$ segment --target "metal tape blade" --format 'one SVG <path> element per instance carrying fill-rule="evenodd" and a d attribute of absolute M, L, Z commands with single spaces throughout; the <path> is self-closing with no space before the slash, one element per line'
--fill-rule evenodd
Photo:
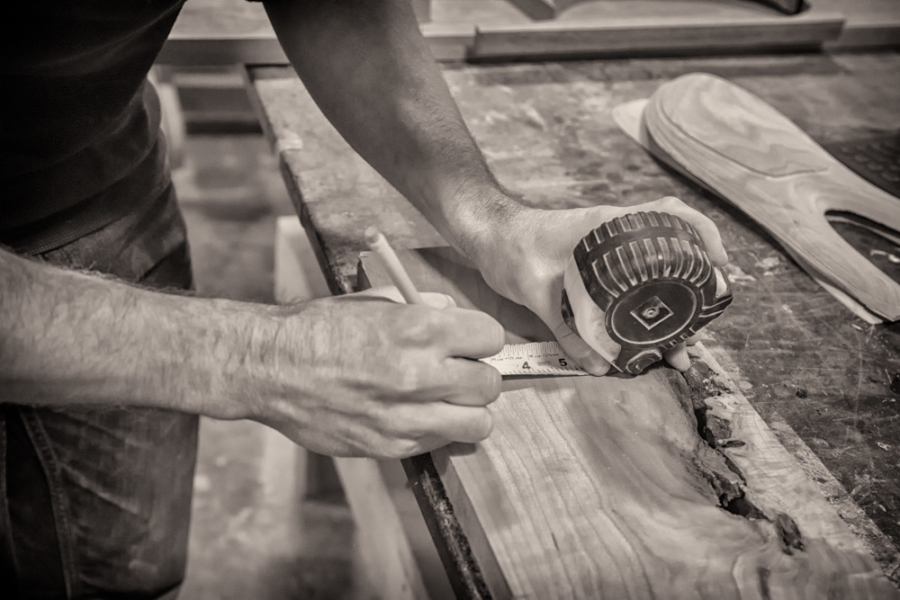
<path fill-rule="evenodd" d="M 556 341 L 548 341 L 505 345 L 499 354 L 480 360 L 494 367 L 504 376 L 572 376 L 587 375 L 587 373 L 577 366 L 563 352 Z"/>

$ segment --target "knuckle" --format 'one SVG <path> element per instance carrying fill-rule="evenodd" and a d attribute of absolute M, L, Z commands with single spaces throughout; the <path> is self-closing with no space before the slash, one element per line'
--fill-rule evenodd
<path fill-rule="evenodd" d="M 467 311 L 459 314 L 459 326 L 451 329 L 452 334 L 460 337 L 463 341 L 468 342 L 480 349 L 489 350 L 495 353 L 501 351 L 505 341 L 506 333 L 502 325 L 494 318 L 484 313 L 475 311 Z"/>
<path fill-rule="evenodd" d="M 420 351 L 418 356 L 406 361 L 402 368 L 397 370 L 394 376 L 394 387 L 399 395 L 404 401 L 416 404 L 430 398 L 447 384 L 448 377 L 442 363 L 429 358 L 428 353 Z"/>
<path fill-rule="evenodd" d="M 498 370 L 488 365 L 477 363 L 459 375 L 459 383 L 464 392 L 460 397 L 461 403 L 477 406 L 484 406 L 491 403 L 498 398 L 502 389 L 502 377 Z"/>
<path fill-rule="evenodd" d="M 368 425 L 376 432 L 381 435 L 391 435 L 395 433 L 398 423 L 395 406 L 382 403 L 378 403 L 369 411 L 368 420 Z"/>
<path fill-rule="evenodd" d="M 401 343 L 412 346 L 426 346 L 433 343 L 442 326 L 444 319 L 440 311 L 435 309 L 417 306 L 415 307 L 406 307 L 395 316 L 393 329 L 399 333 Z"/>
<path fill-rule="evenodd" d="M 419 387 L 420 376 L 417 369 L 410 365 L 406 365 L 398 371 L 395 376 L 395 387 L 399 394 L 404 397 L 414 393 Z"/>
<path fill-rule="evenodd" d="M 394 426 L 394 433 L 413 439 L 418 439 L 426 435 L 430 425 L 427 413 L 419 407 L 414 405 L 406 406 L 405 410 L 399 411 Z"/>

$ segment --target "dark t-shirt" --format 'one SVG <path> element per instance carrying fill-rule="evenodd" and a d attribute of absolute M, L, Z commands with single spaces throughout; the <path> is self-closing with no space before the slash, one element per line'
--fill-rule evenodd
<path fill-rule="evenodd" d="M 165 155 L 165 144 L 159 129 L 160 114 L 158 98 L 145 77 L 171 29 L 184 0 L 43 0 L 11 3 L 6 9 L 0 28 L 0 216 L 0 242 L 20 253 L 35 254 L 52 250 L 112 222 L 129 212 L 141 210 L 159 198 L 171 186 Z"/>

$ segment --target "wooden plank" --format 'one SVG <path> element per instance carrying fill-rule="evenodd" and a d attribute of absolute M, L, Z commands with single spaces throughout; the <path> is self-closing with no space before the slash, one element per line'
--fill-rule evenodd
<path fill-rule="evenodd" d="M 288 60 L 280 46 L 261 4 L 244 0 L 198 0 L 185 6 L 157 59 L 157 63 L 172 66 L 216 66 L 250 64 L 287 64 Z M 433 16 L 433 0 L 415 0 L 414 6 L 433 55 L 437 61 L 462 61 L 474 37 L 474 23 L 465 19 L 455 18 L 459 9 L 454 1 L 450 8 L 451 18 L 447 18 L 447 8 L 439 6 Z M 488 7 L 482 7 L 481 15 L 492 15 L 491 3 L 497 4 L 506 0 L 487 0 Z"/>
<path fill-rule="evenodd" d="M 804 8 L 805 4 L 804 0 L 755 0 L 757 1 L 775 8 L 787 14 L 791 15 L 799 13 Z"/>
<path fill-rule="evenodd" d="M 816 0 L 814 4 L 817 9 L 825 11 L 839 11 L 844 13 L 847 19 L 840 37 L 836 40 L 825 44 L 827 50 L 854 50 L 866 48 L 900 48 L 900 3 L 895 0 Z"/>
<path fill-rule="evenodd" d="M 545 20 L 559 17 L 562 12 L 575 4 L 598 0 L 508 0 L 534 20 Z M 792 15 L 800 12 L 803 6 L 803 0 L 754 0 L 761 3 L 775 8 L 784 13 Z"/>
<path fill-rule="evenodd" d="M 896 590 L 732 383 L 702 363 L 683 376 L 670 369 L 655 369 L 637 378 L 513 378 L 505 380 L 501 397 L 492 407 L 496 425 L 490 438 L 481 444 L 455 444 L 431 453 L 447 494 L 494 598 L 557 598 L 562 597 L 665 598 L 900 598 Z M 439 291 L 454 296 L 460 306 L 481 309 L 498 318 L 508 331 L 508 343 L 553 339 L 540 321 L 523 308 L 499 297 L 489 289 L 475 269 L 446 247 L 400 253 L 410 275 L 423 291 Z M 382 286 L 391 282 L 379 265 L 363 253 L 361 273 L 365 283 Z"/>
<path fill-rule="evenodd" d="M 335 461 L 358 531 L 357 539 L 367 581 L 365 597 L 387 600 L 427 600 L 429 596 L 411 548 L 404 532 L 403 524 L 393 503 L 391 493 L 385 484 L 377 461 L 365 458 L 340 458 Z"/>
<path fill-rule="evenodd" d="M 664 84 L 651 98 L 643 115 L 653 143 L 684 168 L 748 214 L 774 236 L 804 268 L 855 298 L 875 313 L 892 321 L 900 318 L 900 285 L 858 252 L 835 231 L 825 218 L 827 211 L 852 212 L 895 230 L 900 230 L 900 205 L 895 198 L 861 178 L 830 155 L 786 117 L 756 96 L 722 79 L 704 74 L 691 74 Z"/>
<path fill-rule="evenodd" d="M 169 66 L 224 66 L 248 64 L 288 64 L 288 60 L 273 33 L 269 34 L 224 35 L 220 34 L 196 35 L 177 33 L 169 37 L 157 58 L 156 63 Z M 422 29 L 432 54 L 436 61 L 449 62 L 464 60 L 475 36 L 474 25 L 463 23 L 424 23 Z"/>
<path fill-rule="evenodd" d="M 276 224 L 274 265 L 275 301 L 284 304 L 326 297 L 331 295 L 308 237 L 297 217 L 293 216 L 278 217 Z"/>
<path fill-rule="evenodd" d="M 467 23 L 424 23 L 421 30 L 427 41 L 431 53 L 435 60 L 441 62 L 460 62 L 466 60 L 469 50 L 475 38 L 475 26 Z"/>
<path fill-rule="evenodd" d="M 829 500 L 859 505 L 865 512 L 838 507 L 839 513 L 895 580 L 900 571 L 895 543 L 900 543 L 897 466 L 900 462 L 900 426 L 891 378 L 900 371 L 900 332 L 857 320 L 795 265 L 750 219 L 663 167 L 618 130 L 612 118 L 612 107 L 650 95 L 662 82 L 689 72 L 704 71 L 724 75 L 773 104 L 820 142 L 855 140 L 874 131 L 900 128 L 900 89 L 895 84 L 900 56 L 883 53 L 833 55 L 807 54 L 471 66 L 449 68 L 444 73 L 469 127 L 501 182 L 522 193 L 527 204 L 549 208 L 588 207 L 599 203 L 624 206 L 673 194 L 716 221 L 731 258 L 729 269 L 737 297 L 727 313 L 709 327 L 708 347 L 733 356 L 727 371 L 768 423 L 788 423 L 844 487 L 823 487 Z M 357 156 L 325 119 L 289 68 L 254 68 L 253 85 L 294 202 L 311 230 L 313 244 L 334 294 L 355 290 L 358 253 L 365 248 L 361 231 L 375 223 L 396 246 L 417 247 L 444 243 L 419 213 Z M 436 491 L 423 510 L 462 556 L 447 503 Z M 433 489 L 439 485 L 422 468 L 412 476 L 419 488 Z M 875 254 L 878 266 L 900 277 L 900 267 Z M 861 236 L 849 228 L 841 233 L 859 245 Z M 823 481 L 819 472 L 812 470 L 813 482 Z"/>
<path fill-rule="evenodd" d="M 640 55 L 663 52 L 695 52 L 717 50 L 762 50 L 818 46 L 839 36 L 844 22 L 844 15 L 836 13 L 810 13 L 788 18 L 777 15 L 756 15 L 738 19 L 716 15 L 668 16 L 628 18 L 610 18 L 575 22 L 566 20 L 520 25 L 495 24 L 478 26 L 472 56 L 484 58 L 518 57 L 542 57 L 617 54 Z"/>
<path fill-rule="evenodd" d="M 900 14 L 880 18 L 876 17 L 868 18 L 858 18 L 846 25 L 840 37 L 832 43 L 825 43 L 826 50 L 857 50 L 879 48 L 879 49 L 900 48 Z M 900 3 L 897 3 L 898 12 L 900 12 Z"/>
<path fill-rule="evenodd" d="M 509 0 L 509 2 L 515 6 L 532 19 L 537 20 L 542 20 L 555 18 L 566 6 L 572 3 L 565 0 Z"/>

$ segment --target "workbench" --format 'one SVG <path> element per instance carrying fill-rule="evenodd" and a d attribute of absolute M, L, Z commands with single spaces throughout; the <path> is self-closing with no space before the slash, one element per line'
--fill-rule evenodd
<path fill-rule="evenodd" d="M 722 52 L 747 51 L 769 48 L 825 47 L 830 50 L 886 48 L 900 46 L 900 13 L 894 0 L 812 0 L 810 9 L 790 18 L 759 2 L 743 0 L 594 0 L 569 7 L 551 21 L 533 19 L 508 0 L 416 0 L 419 5 L 429 4 L 422 30 L 437 61 L 452 61 L 534 53 L 534 48 L 564 54 L 605 53 L 631 56 L 645 51 L 689 52 L 698 50 Z M 271 64 L 288 62 L 260 3 L 243 0 L 192 0 L 186 3 L 157 61 L 161 64 L 185 67 L 231 66 L 237 64 Z"/>
<path fill-rule="evenodd" d="M 816 140 L 823 144 L 900 131 L 900 54 L 799 54 L 712 58 L 605 60 L 527 64 L 445 66 L 445 77 L 465 119 L 498 179 L 534 206 L 556 209 L 602 204 L 630 205 L 672 195 L 714 219 L 731 259 L 728 270 L 736 299 L 727 312 L 708 327 L 705 344 L 791 453 L 886 570 L 898 582 L 896 546 L 900 545 L 900 339 L 896 325 L 868 325 L 854 316 L 789 259 L 765 233 L 740 212 L 660 165 L 615 126 L 611 109 L 625 101 L 648 97 L 662 82 L 685 73 L 700 71 L 716 74 L 750 90 L 790 117 Z M 446 245 L 420 214 L 358 157 L 329 125 L 289 67 L 250 67 L 248 75 L 269 137 L 302 222 L 310 236 L 333 294 L 356 291 L 359 253 L 365 249 L 362 231 L 376 224 L 398 248 Z M 477 598 L 485 589 L 428 455 L 406 462 L 405 468 L 457 593 Z M 874 244 L 853 227 L 837 227 L 852 243 L 870 248 Z M 886 255 L 872 256 L 879 268 L 900 279 L 900 267 Z"/>

